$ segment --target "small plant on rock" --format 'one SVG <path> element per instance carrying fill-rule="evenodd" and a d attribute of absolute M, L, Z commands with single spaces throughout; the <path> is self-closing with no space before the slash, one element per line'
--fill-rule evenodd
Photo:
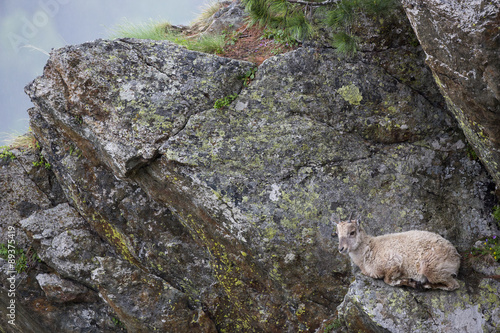
<path fill-rule="evenodd" d="M 151 21 L 144 24 L 134 24 L 130 22 L 126 22 L 118 26 L 111 30 L 110 39 L 125 38 L 132 38 L 158 40 L 167 40 L 186 47 L 188 49 L 207 53 L 218 54 L 222 53 L 225 45 L 226 45 L 226 38 L 225 34 L 201 34 L 197 36 L 188 37 L 178 28 L 173 27 L 169 22 L 159 22 Z M 75 119 L 75 124 L 82 124 L 83 120 L 79 119 Z"/>
<path fill-rule="evenodd" d="M 238 94 L 233 94 L 220 99 L 219 99 L 215 101 L 214 108 L 219 109 L 229 106 L 233 101 L 237 98 Z"/>
<path fill-rule="evenodd" d="M 500 207 L 499 205 L 495 205 L 493 209 L 493 214 L 492 214 L 495 221 L 500 228 Z"/>
<path fill-rule="evenodd" d="M 30 246 L 25 252 L 23 249 L 15 247 L 13 250 L 11 247 L 11 245 L 8 246 L 4 244 L 0 244 L 0 257 L 7 260 L 9 256 L 13 251 L 15 256 L 15 269 L 17 273 L 21 273 L 27 271 L 31 268 L 35 266 L 37 262 L 42 262 L 35 250 Z"/>
<path fill-rule="evenodd" d="M 496 261 L 500 262 L 500 238 L 495 235 L 495 236 L 490 237 L 486 238 L 481 241 L 481 245 L 472 249 L 471 254 L 475 256 L 479 256 L 490 255 Z"/>
<path fill-rule="evenodd" d="M 336 48 L 339 53 L 344 54 L 355 54 L 358 49 L 358 44 L 359 38 L 349 33 L 345 32 L 339 32 L 341 33 L 334 34 L 332 40 L 332 45 Z"/>
<path fill-rule="evenodd" d="M 167 22 L 157 22 L 150 20 L 149 22 L 141 24 L 135 24 L 129 21 L 125 21 L 121 24 L 118 25 L 111 30 L 111 39 L 122 38 L 133 38 L 142 39 L 161 40 L 165 40 L 167 36 L 167 33 L 171 25 Z"/>
<path fill-rule="evenodd" d="M 115 326 L 121 329 L 124 329 L 125 327 L 125 326 L 118 318 L 114 317 L 111 318 L 111 319 Z"/>
<path fill-rule="evenodd" d="M 52 166 L 51 165 L 48 161 L 47 162 L 41 153 L 39 156 L 39 160 L 37 161 L 32 162 L 33 166 L 38 167 L 43 167 L 48 170 L 50 170 Z"/>
<path fill-rule="evenodd" d="M 7 146 L 1 146 L 0 149 L 1 149 L 0 154 L 0 159 L 3 160 L 13 160 L 16 158 L 14 154 L 9 150 L 11 148 Z"/>
<path fill-rule="evenodd" d="M 257 69 L 256 67 L 249 70 L 243 75 L 239 78 L 243 81 L 243 85 L 246 87 L 249 86 L 250 82 L 255 78 L 255 74 L 256 74 Z"/>

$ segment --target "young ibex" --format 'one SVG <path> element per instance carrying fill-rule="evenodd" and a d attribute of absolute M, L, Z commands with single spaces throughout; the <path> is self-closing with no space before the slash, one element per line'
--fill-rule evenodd
<path fill-rule="evenodd" d="M 414 288 L 421 287 L 428 289 L 456 290 L 460 286 L 455 278 L 460 265 L 460 256 L 454 246 L 448 241 L 439 235 L 431 232 L 417 230 L 399 233 L 388 234 L 376 237 L 367 235 L 357 220 L 349 220 L 344 222 L 335 223 L 339 240 L 339 252 L 344 254 L 348 253 L 354 264 L 358 266 L 363 274 L 373 278 L 379 279 L 383 278 L 384 282 L 392 286 L 410 286 Z"/>

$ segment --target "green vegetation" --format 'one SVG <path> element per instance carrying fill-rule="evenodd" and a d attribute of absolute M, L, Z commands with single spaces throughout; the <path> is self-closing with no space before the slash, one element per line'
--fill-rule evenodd
<path fill-rule="evenodd" d="M 202 52 L 215 54 L 222 53 L 226 44 L 226 34 L 206 34 L 190 37 L 183 34 L 181 30 L 174 28 L 167 22 L 157 22 L 152 21 L 142 24 L 134 24 L 130 22 L 119 25 L 113 29 L 110 37 L 111 39 L 122 38 L 132 38 L 158 40 L 168 40 L 178 44 L 184 46 L 188 49 Z"/>
<path fill-rule="evenodd" d="M 127 21 L 122 24 L 118 25 L 112 29 L 110 37 L 111 39 L 122 38 L 133 38 L 142 39 L 161 40 L 165 40 L 171 26 L 169 23 L 163 22 L 156 22 L 151 20 L 149 22 L 141 24 L 135 24 L 131 22 Z"/>
<path fill-rule="evenodd" d="M 331 27 L 334 31 L 332 38 L 332 45 L 342 54 L 354 54 L 358 49 L 359 38 L 352 33 L 353 27 L 362 15 L 367 15 L 373 18 L 381 18 L 391 14 L 391 9 L 398 5 L 396 0 L 344 0 L 333 3 L 326 1 L 305 1 L 299 2 L 283 0 L 243 0 L 250 17 L 250 25 L 255 24 L 268 30 L 268 34 L 290 42 L 294 40 L 303 40 L 314 35 L 317 30 L 325 26 Z M 326 12 L 326 18 L 322 20 L 316 19 L 312 11 L 320 9 Z M 303 2 L 309 2 L 308 6 Z"/>
<path fill-rule="evenodd" d="M 481 244 L 477 247 L 472 248 L 470 255 L 475 256 L 483 256 L 490 255 L 495 261 L 500 262 L 500 238 L 495 235 L 490 237 L 486 237 L 481 240 Z M 494 219 L 497 223 L 500 223 L 500 206 L 497 205 L 493 207 L 492 215 Z"/>
<path fill-rule="evenodd" d="M 361 24 L 360 18 L 367 16 L 371 19 L 382 18 L 391 14 L 391 9 L 398 5 L 397 0 L 343 0 L 336 2 L 313 0 L 308 1 L 284 0 L 242 0 L 249 15 L 248 26 L 256 25 L 264 29 L 263 38 L 272 39 L 283 45 L 292 46 L 313 36 L 321 29 L 328 27 L 333 28 L 332 45 L 342 54 L 353 54 L 359 49 L 358 45 L 360 38 L 353 31 L 355 26 Z M 114 39 L 127 37 L 131 38 L 161 40 L 168 40 L 184 46 L 189 49 L 202 52 L 220 54 L 224 52 L 224 46 L 235 44 L 235 33 L 230 34 L 226 32 L 218 34 L 197 34 L 189 37 L 182 29 L 174 27 L 167 22 L 160 22 L 150 21 L 144 24 L 134 24 L 130 22 L 126 22 L 112 29 L 110 38 Z M 218 2 L 212 2 L 195 21 L 192 26 L 198 31 L 202 31 L 201 27 L 206 26 L 209 19 L 223 6 Z"/>
<path fill-rule="evenodd" d="M 296 43 L 296 40 L 303 40 L 309 37 L 313 32 L 313 23 L 305 17 L 304 5 L 296 4 L 291 3 L 285 0 L 243 0 L 245 6 L 250 18 L 249 25 L 257 25 L 260 27 L 265 27 L 270 35 L 278 36 L 280 40 L 290 43 Z"/>
<path fill-rule="evenodd" d="M 352 54 L 356 53 L 358 49 L 359 37 L 354 35 L 351 31 L 356 22 L 364 14 L 376 18 L 381 18 L 385 16 L 390 15 L 391 11 L 398 3 L 394 0 L 342 0 L 336 4 L 332 10 L 328 12 L 326 22 L 326 24 L 335 30 L 332 39 L 332 45 L 342 54 Z"/>
<path fill-rule="evenodd" d="M 229 105 L 237 98 L 238 94 L 233 94 L 220 99 L 219 99 L 215 101 L 214 108 L 219 109 L 223 108 Z"/>
<path fill-rule="evenodd" d="M 479 255 L 491 255 L 495 261 L 496 261 L 500 262 L 500 238 L 496 236 L 491 236 L 493 237 L 486 238 L 482 240 L 482 243 L 480 247 L 476 247 L 472 249 L 471 254 L 476 256 Z"/>
<path fill-rule="evenodd" d="M 340 32 L 333 35 L 332 40 L 332 45 L 336 48 L 339 53 L 344 54 L 353 54 L 357 52 L 359 39 L 358 37 L 353 35 L 346 32 Z"/>
<path fill-rule="evenodd" d="M 34 149 L 37 141 L 36 140 L 30 128 L 27 133 L 21 134 L 11 134 L 9 139 L 7 140 L 8 142 L 8 146 L 11 148 L 24 150 L 27 149 Z"/>
<path fill-rule="evenodd" d="M 0 146 L 0 160 L 8 161 L 9 160 L 13 160 L 16 158 L 15 154 L 10 150 L 14 149 L 18 149 L 23 151 L 28 150 L 33 150 L 37 147 L 38 143 L 32 133 L 30 129 L 27 133 L 23 134 L 12 133 L 6 134 L 4 132 L 5 139 L 8 144 L 4 146 Z"/>
<path fill-rule="evenodd" d="M 472 147 L 468 144 L 466 149 L 466 153 L 469 159 L 472 160 L 478 160 L 478 158 L 477 154 Z"/>
<path fill-rule="evenodd" d="M 342 325 L 342 323 L 340 319 L 338 318 L 334 320 L 333 320 L 324 327 L 323 332 L 330 332 L 335 329 L 339 329 Z"/>
<path fill-rule="evenodd" d="M 2 243 L 1 245 L 0 243 L 0 257 L 4 259 L 7 259 L 8 255 L 8 249 L 6 245 Z"/>
<path fill-rule="evenodd" d="M 3 160 L 13 160 L 16 158 L 14 154 L 10 151 L 10 147 L 8 146 L 1 146 L 0 149 L 0 159 Z"/>
<path fill-rule="evenodd" d="M 498 227 L 500 227 L 500 207 L 499 205 L 495 205 L 493 209 L 493 213 L 492 214 L 494 219 L 497 224 Z"/>
<path fill-rule="evenodd" d="M 83 124 L 83 120 L 82 116 L 78 115 L 75 115 L 73 119 L 74 123 L 77 125 L 81 125 Z"/>
<path fill-rule="evenodd" d="M 261 39 L 272 39 L 283 46 L 294 46 L 298 45 L 298 44 L 297 40 L 290 35 L 288 34 L 286 30 L 274 29 L 272 29 L 266 28 L 263 32 Z"/>
<path fill-rule="evenodd" d="M 70 156 L 77 156 L 79 159 L 82 155 L 82 151 L 77 148 L 76 147 L 74 144 L 71 144 L 69 147 L 69 152 Z"/>
<path fill-rule="evenodd" d="M 14 249 L 10 248 L 11 253 L 13 250 L 15 257 L 15 269 L 17 273 L 21 273 L 28 270 L 36 264 L 36 262 L 42 262 L 35 250 L 30 246 L 26 252 L 22 249 L 15 247 Z M 8 261 L 9 253 L 9 247 L 5 244 L 0 244 L 0 257 Z"/>
<path fill-rule="evenodd" d="M 493 212 L 493 216 L 494 220 L 498 223 L 500 222 L 500 206 L 496 205 L 495 207 L 494 205 Z"/>
<path fill-rule="evenodd" d="M 32 162 L 33 166 L 38 167 L 43 167 L 48 170 L 52 169 L 51 168 L 51 164 L 47 161 L 45 159 L 42 154 L 39 155 L 39 160 L 37 161 Z"/>
<path fill-rule="evenodd" d="M 224 34 L 220 35 L 213 34 L 215 35 L 202 35 L 193 40 L 185 39 L 185 45 L 188 49 L 207 53 L 218 54 L 222 53 L 226 44 L 226 37 Z"/>
<path fill-rule="evenodd" d="M 118 318 L 114 317 L 111 318 L 111 319 L 115 326 L 119 328 L 124 329 L 125 327 L 125 326 Z"/>
<path fill-rule="evenodd" d="M 243 75 L 239 78 L 243 81 L 243 85 L 246 87 L 249 86 L 250 82 L 255 78 L 255 74 L 256 74 L 257 69 L 256 67 L 249 70 Z"/>

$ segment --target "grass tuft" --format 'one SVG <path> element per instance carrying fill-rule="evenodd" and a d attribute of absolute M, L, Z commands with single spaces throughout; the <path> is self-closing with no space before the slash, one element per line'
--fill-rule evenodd
<path fill-rule="evenodd" d="M 346 32 L 340 32 L 333 35 L 332 41 L 332 45 L 336 48 L 338 52 L 344 55 L 352 55 L 356 53 L 358 49 L 358 42 L 359 38 L 353 35 Z"/>
<path fill-rule="evenodd" d="M 281 35 L 286 35 L 290 39 L 303 40 L 311 36 L 313 29 L 312 22 L 305 17 L 303 7 L 285 1 L 277 0 L 245 0 L 246 10 L 249 14 L 249 26 L 256 25 L 260 27 L 264 27 L 268 30 L 281 31 Z"/>
<path fill-rule="evenodd" d="M 125 38 L 149 39 L 154 40 L 165 40 L 170 29 L 171 25 L 167 22 L 156 22 L 151 20 L 151 21 L 145 23 L 139 24 L 135 24 L 131 22 L 127 21 L 124 23 L 118 25 L 110 31 L 110 39 Z"/>
<path fill-rule="evenodd" d="M 312 24 L 305 17 L 302 13 L 296 13 L 290 17 L 286 22 L 286 27 L 289 32 L 291 36 L 298 40 L 302 40 L 302 41 L 311 35 L 313 30 Z"/>
<path fill-rule="evenodd" d="M 36 140 L 33 134 L 29 128 L 27 133 L 22 134 L 18 132 L 8 133 L 2 133 L 3 140 L 5 141 L 6 145 L 9 149 L 19 149 L 23 150 L 28 149 L 32 149 L 36 148 Z"/>
<path fill-rule="evenodd" d="M 180 30 L 174 29 L 172 27 L 168 22 L 157 22 L 151 21 L 145 24 L 136 25 L 131 23 L 122 24 L 113 29 L 110 37 L 111 39 L 124 38 L 150 39 L 153 40 L 167 40 L 186 47 L 188 49 L 213 54 L 222 53 L 226 44 L 225 38 L 225 34 L 200 34 L 199 36 L 190 38 L 184 35 Z"/>
<path fill-rule="evenodd" d="M 216 0 L 212 0 L 201 8 L 201 13 L 192 23 L 192 25 L 199 24 L 203 24 L 209 20 L 213 15 L 223 7 L 222 3 Z"/>
<path fill-rule="evenodd" d="M 263 27 L 267 25 L 267 23 L 271 21 L 271 13 L 269 5 L 267 0 L 245 0 L 245 8 L 249 15 L 249 26 L 258 25 L 259 27 Z"/>
<path fill-rule="evenodd" d="M 186 47 L 191 50 L 193 50 L 202 52 L 215 54 L 219 54 L 223 53 L 226 44 L 225 35 L 209 34 L 204 34 L 195 39 L 191 42 L 187 43 Z"/>

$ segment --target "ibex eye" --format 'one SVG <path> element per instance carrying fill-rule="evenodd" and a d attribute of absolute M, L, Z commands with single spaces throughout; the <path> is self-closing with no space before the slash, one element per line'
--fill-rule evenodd
<path fill-rule="evenodd" d="M 350 231 L 350 236 L 354 236 L 356 233 L 356 231 L 352 231 L 351 233 Z"/>
<path fill-rule="evenodd" d="M 339 235 L 335 232 L 334 231 L 331 235 L 332 238 L 337 238 L 338 236 Z"/>

